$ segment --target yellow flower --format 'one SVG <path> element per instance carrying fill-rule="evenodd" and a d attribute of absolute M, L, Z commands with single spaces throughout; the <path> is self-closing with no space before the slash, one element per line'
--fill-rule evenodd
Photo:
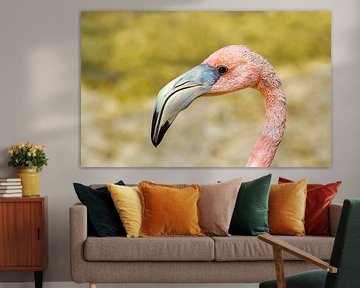
<path fill-rule="evenodd" d="M 46 149 L 47 148 L 43 145 L 36 145 L 36 147 L 38 150 L 45 151 Z"/>
<path fill-rule="evenodd" d="M 13 155 L 14 151 L 13 149 L 9 149 L 8 152 L 10 155 Z"/>

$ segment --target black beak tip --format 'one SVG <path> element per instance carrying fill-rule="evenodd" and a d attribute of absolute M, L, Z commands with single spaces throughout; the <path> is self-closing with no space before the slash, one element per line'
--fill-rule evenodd
<path fill-rule="evenodd" d="M 154 147 L 157 148 L 158 144 L 159 144 L 155 138 L 156 137 L 152 137 L 152 139 L 151 140 Z"/>
<path fill-rule="evenodd" d="M 158 133 L 155 133 L 155 131 L 153 131 L 151 141 L 152 139 L 152 143 L 157 149 L 157 147 L 161 142 L 166 132 L 170 126 L 171 124 L 167 121 L 160 129 Z"/>

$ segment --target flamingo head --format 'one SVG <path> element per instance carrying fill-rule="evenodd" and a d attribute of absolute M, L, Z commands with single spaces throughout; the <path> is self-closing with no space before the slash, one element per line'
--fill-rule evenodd
<path fill-rule="evenodd" d="M 238 45 L 230 45 L 222 48 L 216 51 L 207 58 L 200 64 L 176 78 L 163 87 L 158 94 L 153 113 L 151 136 L 152 143 L 156 147 L 160 144 L 166 132 L 178 114 L 192 103 L 197 98 L 201 96 L 206 96 L 219 95 L 251 87 L 255 87 L 260 81 L 264 58 L 244 46 Z"/>

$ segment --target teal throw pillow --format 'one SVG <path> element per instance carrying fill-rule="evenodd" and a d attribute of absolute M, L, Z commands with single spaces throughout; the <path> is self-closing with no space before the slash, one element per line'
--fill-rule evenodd
<path fill-rule="evenodd" d="M 249 182 L 243 182 L 240 187 L 230 225 L 229 233 L 233 235 L 251 235 L 255 236 L 262 233 L 269 233 L 268 220 L 268 202 L 271 178 L 271 174 L 267 175 Z"/>

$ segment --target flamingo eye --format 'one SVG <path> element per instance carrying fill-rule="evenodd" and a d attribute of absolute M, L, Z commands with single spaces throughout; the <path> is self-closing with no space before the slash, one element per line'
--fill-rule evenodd
<path fill-rule="evenodd" d="M 222 75 L 225 74 L 228 70 L 229 69 L 225 66 L 223 65 L 221 65 L 217 67 L 217 70 L 221 76 Z"/>

